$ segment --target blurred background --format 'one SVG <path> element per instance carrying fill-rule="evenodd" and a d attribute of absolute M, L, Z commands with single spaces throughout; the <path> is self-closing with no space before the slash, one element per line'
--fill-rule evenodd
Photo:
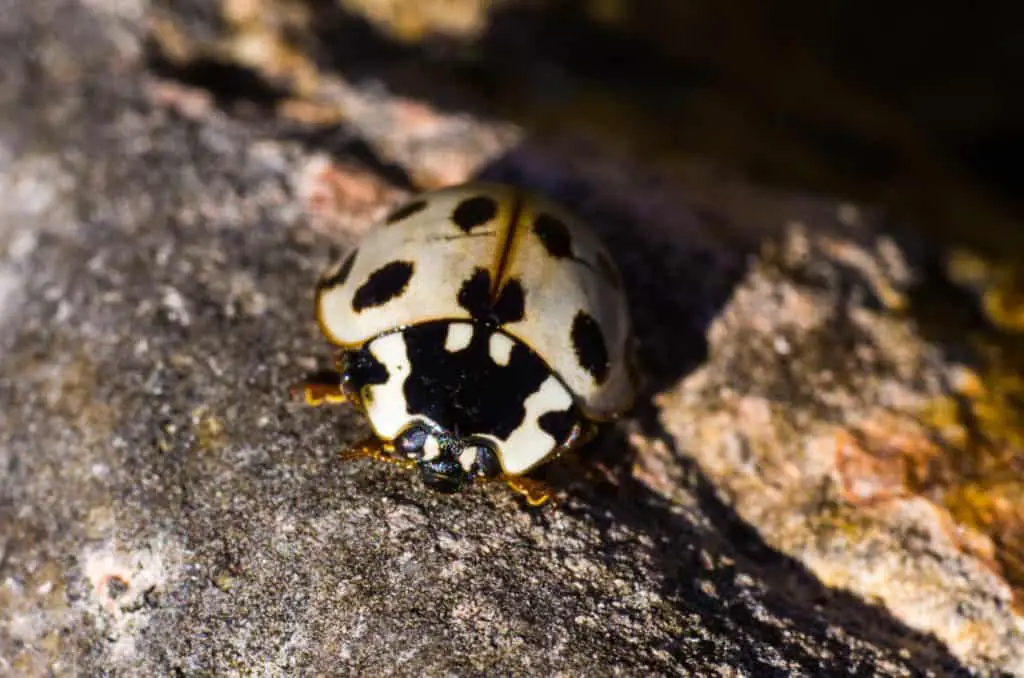
<path fill-rule="evenodd" d="M 880 208 L 882 232 L 903 239 L 928 273 L 902 312 L 908 312 L 937 344 L 976 367 L 979 383 L 964 400 L 936 415 L 936 428 L 964 421 L 970 431 L 942 471 L 907 481 L 951 510 L 959 520 L 988 532 L 999 548 L 1002 567 L 1020 592 L 1024 589 L 1024 205 L 1019 158 L 1024 152 L 1024 42 L 1020 35 L 1021 5 L 995 2 L 970 10 L 964 5 L 835 0 L 733 0 L 359 0 L 155 0 L 151 16 L 150 63 L 158 75 L 207 91 L 235 115 L 266 112 L 325 130 L 354 125 L 387 147 L 401 123 L 386 128 L 386 104 L 374 104 L 374 87 L 413 103 L 402 114 L 429 126 L 433 111 L 511 122 L 534 144 L 583 138 L 612 157 L 655 171 L 686 190 L 733 181 L 796 195 L 818 195 Z M 445 182 L 444 176 L 408 177 L 400 169 L 388 178 L 412 189 Z M 456 127 L 454 157 L 465 150 Z"/>
<path fill-rule="evenodd" d="M 249 38 L 224 51 L 252 64 L 254 44 L 278 40 L 278 65 L 257 69 L 277 75 L 263 86 L 312 95 L 316 86 L 286 65 L 284 54 L 310 56 L 316 68 L 340 71 L 349 79 L 377 79 L 398 92 L 444 106 L 484 111 L 521 124 L 533 135 L 589 135 L 670 171 L 682 171 L 695 160 L 743 174 L 760 183 L 886 205 L 903 221 L 934 236 L 1006 261 L 1024 252 L 1018 156 L 1024 151 L 1024 42 L 1019 35 L 1020 7 L 1010 3 L 988 3 L 982 12 L 953 5 L 910 6 L 870 1 L 794 0 L 785 3 L 636 0 L 223 0 L 218 4 L 194 0 L 162 0 L 156 11 Z M 239 96 L 255 96 L 245 72 L 192 64 L 191 77 L 215 79 L 222 94 L 233 79 Z M 181 35 L 172 36 L 157 23 L 158 57 L 172 62 L 186 51 Z"/>

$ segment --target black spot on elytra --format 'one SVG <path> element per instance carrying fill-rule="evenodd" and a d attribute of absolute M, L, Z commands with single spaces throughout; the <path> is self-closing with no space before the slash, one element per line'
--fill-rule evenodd
<path fill-rule="evenodd" d="M 579 364 L 592 375 L 596 382 L 600 384 L 607 378 L 609 367 L 608 351 L 599 325 L 594 318 L 584 311 L 579 311 L 574 319 L 571 331 L 571 339 Z"/>
<path fill-rule="evenodd" d="M 320 288 L 325 289 L 343 285 L 347 279 L 351 271 L 358 250 L 353 250 L 344 261 L 340 268 L 331 276 L 321 281 Z"/>
<path fill-rule="evenodd" d="M 521 321 L 525 314 L 525 294 L 519 279 L 511 279 L 502 287 L 493 309 L 499 325 Z"/>
<path fill-rule="evenodd" d="M 461 201 L 452 213 L 452 220 L 463 232 L 468 233 L 473 229 L 489 222 L 498 214 L 498 204 L 494 199 L 486 196 L 477 196 Z"/>
<path fill-rule="evenodd" d="M 557 258 L 567 258 L 572 257 L 572 243 L 569 229 L 563 221 L 551 215 L 544 213 L 539 213 L 534 221 L 533 230 L 551 256 Z"/>
<path fill-rule="evenodd" d="M 491 278 L 489 271 L 477 267 L 471 277 L 464 282 L 458 294 L 457 301 L 474 319 L 488 326 L 497 326 L 521 320 L 525 313 L 525 293 L 519 279 L 511 279 L 502 288 L 497 298 L 492 301 L 490 292 Z"/>
<path fill-rule="evenodd" d="M 472 276 L 463 283 L 458 294 L 457 300 L 460 306 L 470 313 L 471 317 L 484 319 L 490 315 L 490 274 L 486 269 L 476 268 Z"/>
<path fill-rule="evenodd" d="M 492 332 L 479 326 L 475 327 L 469 347 L 453 354 L 444 349 L 450 321 L 435 321 L 411 327 L 403 331 L 411 370 L 402 388 L 409 413 L 423 415 L 455 435 L 490 434 L 504 441 L 524 422 L 526 415 L 525 402 L 552 373 L 540 357 L 519 341 L 514 341 L 507 365 L 497 365 L 490 356 L 489 345 Z M 542 426 L 555 437 L 556 444 L 563 444 L 571 432 L 573 424 L 583 416 L 574 403 L 565 412 L 541 415 Z"/>
<path fill-rule="evenodd" d="M 403 261 L 393 261 L 371 273 L 363 284 L 357 289 L 352 302 L 352 307 L 358 313 L 366 308 L 379 306 L 401 295 L 406 288 L 414 272 L 413 262 Z"/>
<path fill-rule="evenodd" d="M 404 220 L 425 209 L 428 203 L 425 199 L 416 199 L 394 210 L 386 219 L 386 224 L 392 224 Z"/>
<path fill-rule="evenodd" d="M 622 281 L 615 267 L 609 259 L 602 252 L 597 255 L 598 268 L 602 275 L 610 285 L 616 289 L 622 289 Z"/>

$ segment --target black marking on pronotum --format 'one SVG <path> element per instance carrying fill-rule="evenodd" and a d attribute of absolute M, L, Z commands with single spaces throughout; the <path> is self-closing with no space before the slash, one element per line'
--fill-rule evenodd
<path fill-rule="evenodd" d="M 545 413 L 538 418 L 538 424 L 540 429 L 552 436 L 553 439 L 561 444 L 567 441 L 574 427 L 579 420 L 574 416 L 574 412 L 570 409 L 569 411 L 550 411 Z"/>
<path fill-rule="evenodd" d="M 425 209 L 428 203 L 425 199 L 416 199 L 398 208 L 389 214 L 386 219 L 386 224 L 392 224 L 404 220 Z"/>
<path fill-rule="evenodd" d="M 390 377 L 389 373 L 385 365 L 373 355 L 365 345 L 362 349 L 345 353 L 343 359 L 345 367 L 343 380 L 346 391 L 350 391 L 358 394 L 364 386 L 385 384 Z"/>
<path fill-rule="evenodd" d="M 600 384 L 607 378 L 609 369 L 609 361 L 607 348 L 599 325 L 595 319 L 584 311 L 579 311 L 574 319 L 571 331 L 571 339 L 579 364 L 592 375 L 596 382 Z"/>
<path fill-rule="evenodd" d="M 337 271 L 329 277 L 322 280 L 318 286 L 322 289 L 326 289 L 338 286 L 343 285 L 347 279 L 351 271 L 358 249 L 351 252 Z"/>
<path fill-rule="evenodd" d="M 393 261 L 372 272 L 363 284 L 356 290 L 352 303 L 352 308 L 358 313 L 366 308 L 379 306 L 403 294 L 415 270 L 411 261 Z"/>
<path fill-rule="evenodd" d="M 562 220 L 546 213 L 541 213 L 536 216 L 533 226 L 533 231 L 538 237 L 550 256 L 560 259 L 573 257 L 572 241 L 568 227 Z"/>
<path fill-rule="evenodd" d="M 493 300 L 490 293 L 491 283 L 490 272 L 483 268 L 476 268 L 472 276 L 463 283 L 458 294 L 457 301 L 474 319 L 488 326 L 497 326 L 522 320 L 525 313 L 525 293 L 519 279 L 511 279 L 502 288 L 497 298 Z"/>
<path fill-rule="evenodd" d="M 460 201 L 451 216 L 452 220 L 463 232 L 468 233 L 473 229 L 489 222 L 498 214 L 498 204 L 493 198 L 486 196 L 477 196 Z"/>
<path fill-rule="evenodd" d="M 403 389 L 409 414 L 425 416 L 456 435 L 489 434 L 505 441 L 526 418 L 525 402 L 551 374 L 543 360 L 523 344 L 515 340 L 507 365 L 497 365 L 489 355 L 490 331 L 475 331 L 467 349 L 454 353 L 447 352 L 444 347 L 449 325 L 448 321 L 435 321 L 411 327 L 403 331 L 411 368 Z M 574 403 L 560 416 L 542 417 L 549 427 L 545 431 L 565 435 L 555 438 L 556 446 L 564 443 L 572 428 L 564 425 L 565 421 L 576 422 L 582 416 Z"/>

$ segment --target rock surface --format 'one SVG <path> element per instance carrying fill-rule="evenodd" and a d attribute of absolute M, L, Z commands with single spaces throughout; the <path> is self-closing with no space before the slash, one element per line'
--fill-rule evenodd
<path fill-rule="evenodd" d="M 1024 632 L 999 569 L 955 527 L 942 531 L 942 511 L 878 469 L 862 432 L 909 419 L 944 392 L 958 366 L 895 312 L 918 272 L 915 247 L 879 238 L 872 214 L 824 200 L 775 193 L 724 180 L 712 190 L 687 188 L 582 142 L 534 143 L 514 127 L 473 115 L 442 112 L 367 85 L 333 82 L 347 114 L 342 125 L 324 128 L 248 105 L 226 111 L 209 92 L 157 78 L 144 59 L 145 6 L 131 2 L 7 1 L 0 19 L 0 673 L 26 675 L 203 675 L 311 672 L 372 675 L 919 674 L 1024 672 Z M 561 199 L 591 220 L 620 254 L 636 313 L 650 398 L 582 456 L 547 470 L 560 495 L 556 505 L 532 511 L 500 486 L 452 497 L 431 495 L 408 473 L 367 461 L 344 461 L 338 453 L 368 433 L 349 410 L 310 409 L 288 400 L 287 387 L 330 360 L 311 315 L 313 282 L 363 227 L 417 186 L 451 183 L 474 175 L 520 180 Z"/>

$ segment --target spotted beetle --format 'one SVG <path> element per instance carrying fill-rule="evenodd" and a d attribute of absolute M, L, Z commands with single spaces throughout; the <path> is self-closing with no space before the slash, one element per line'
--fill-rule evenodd
<path fill-rule="evenodd" d="M 316 292 L 316 318 L 325 337 L 340 349 L 338 384 L 306 384 L 305 397 L 310 404 L 351 401 L 365 414 L 375 434 L 375 444 L 365 448 L 372 456 L 418 468 L 424 484 L 443 493 L 457 492 L 478 478 L 503 479 L 535 506 L 546 502 L 550 491 L 523 474 L 592 438 L 598 423 L 616 418 L 631 407 L 636 389 L 630 315 L 621 277 L 607 249 L 585 225 L 548 199 L 508 185 L 471 183 L 426 193 L 410 200 L 368 231 L 359 244 L 319 281 Z"/>

